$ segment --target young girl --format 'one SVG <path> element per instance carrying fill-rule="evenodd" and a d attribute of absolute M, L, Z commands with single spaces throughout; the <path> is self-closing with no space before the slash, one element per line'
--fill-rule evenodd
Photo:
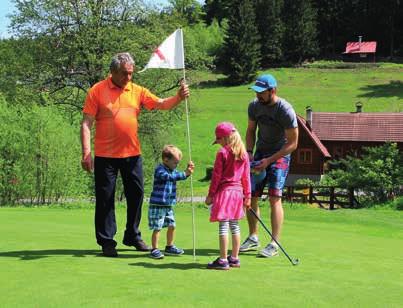
<path fill-rule="evenodd" d="M 220 144 L 222 147 L 217 153 L 210 186 L 205 202 L 208 205 L 212 204 L 211 208 L 210 219 L 211 222 L 219 221 L 219 233 L 220 257 L 207 265 L 207 269 L 214 269 L 227 270 L 231 267 L 240 267 L 240 262 L 238 256 L 240 245 L 240 229 L 237 221 L 244 216 L 243 206 L 250 207 L 251 192 L 249 159 L 240 135 L 232 123 L 228 122 L 222 122 L 217 125 L 215 131 L 216 139 L 213 144 Z M 228 243 L 228 231 L 230 228 L 232 235 L 232 251 L 231 255 L 227 257 Z"/>

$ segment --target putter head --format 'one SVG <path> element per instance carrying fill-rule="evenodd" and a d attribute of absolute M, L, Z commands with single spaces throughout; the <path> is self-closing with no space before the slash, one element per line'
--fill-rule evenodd
<path fill-rule="evenodd" d="M 298 265 L 300 261 L 299 260 L 298 258 L 292 260 L 292 265 L 296 266 L 297 265 Z"/>

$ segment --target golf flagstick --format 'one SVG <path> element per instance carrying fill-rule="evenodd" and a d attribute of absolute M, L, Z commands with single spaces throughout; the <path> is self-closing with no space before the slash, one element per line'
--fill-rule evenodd
<path fill-rule="evenodd" d="M 196 257 L 196 249 L 195 244 L 196 240 L 195 229 L 195 209 L 193 201 L 193 177 L 191 173 L 190 178 L 191 197 L 192 219 L 192 231 L 193 253 L 193 258 L 195 261 Z M 188 101 L 186 97 L 185 99 L 185 105 L 186 119 L 187 135 L 188 145 L 189 161 L 192 161 L 191 154 L 190 128 L 189 114 Z M 183 57 L 183 82 L 186 83 L 185 67 L 184 60 L 184 56 Z M 182 42 L 182 54 L 184 55 L 184 47 Z M 183 30 L 181 30 L 182 41 L 183 43 Z"/>
<path fill-rule="evenodd" d="M 249 210 L 260 223 L 270 236 L 271 238 L 278 246 L 286 256 L 288 259 L 294 266 L 299 264 L 299 259 L 291 259 L 290 257 L 283 248 L 278 241 L 274 238 L 269 230 L 257 214 L 252 208 L 249 208 Z"/>
<path fill-rule="evenodd" d="M 149 61 L 145 67 L 139 73 L 143 72 L 147 69 L 152 68 L 177 69 L 183 69 L 183 82 L 187 83 L 186 82 L 185 70 L 184 55 L 183 30 L 180 28 L 173 32 L 170 36 L 163 41 L 161 45 L 156 48 L 152 54 Z M 191 174 L 190 176 L 191 194 L 192 216 L 193 242 L 193 256 L 195 260 L 195 210 L 193 202 L 193 179 Z M 189 119 L 188 103 L 187 98 L 185 98 L 187 131 L 188 143 L 189 159 L 191 162 L 190 130 Z"/>

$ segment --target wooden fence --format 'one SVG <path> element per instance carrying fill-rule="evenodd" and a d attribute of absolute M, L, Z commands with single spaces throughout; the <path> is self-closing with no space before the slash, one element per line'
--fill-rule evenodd
<path fill-rule="evenodd" d="M 360 206 L 360 204 L 356 197 L 356 193 L 354 188 L 337 187 L 329 186 L 286 186 L 283 191 L 283 198 L 290 202 L 298 202 L 314 204 L 318 204 L 322 208 L 333 210 L 337 206 L 344 208 L 356 208 Z M 267 195 L 267 191 L 265 194 Z"/>

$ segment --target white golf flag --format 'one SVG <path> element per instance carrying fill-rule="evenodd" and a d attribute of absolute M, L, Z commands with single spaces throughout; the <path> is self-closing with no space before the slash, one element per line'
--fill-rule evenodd
<path fill-rule="evenodd" d="M 155 49 L 148 63 L 141 72 L 142 72 L 149 68 L 155 68 L 178 69 L 184 69 L 184 57 L 183 40 L 182 29 L 178 29 L 168 37 L 159 47 Z"/>

